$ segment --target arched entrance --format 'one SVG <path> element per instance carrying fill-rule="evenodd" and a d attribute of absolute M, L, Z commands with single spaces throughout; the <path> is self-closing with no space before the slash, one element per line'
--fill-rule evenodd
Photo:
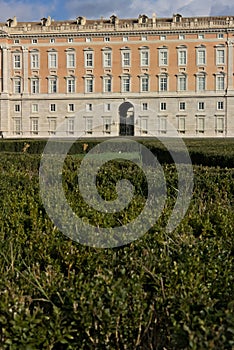
<path fill-rule="evenodd" d="M 119 135 L 122 136 L 134 136 L 134 106 L 129 102 L 123 102 L 119 107 L 119 116 L 120 120 L 119 125 Z"/>

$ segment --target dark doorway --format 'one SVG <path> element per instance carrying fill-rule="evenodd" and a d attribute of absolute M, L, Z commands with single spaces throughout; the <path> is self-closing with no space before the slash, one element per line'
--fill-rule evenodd
<path fill-rule="evenodd" d="M 129 102 L 123 102 L 119 107 L 119 116 L 120 120 L 119 129 L 119 135 L 122 136 L 134 136 L 134 106 Z"/>

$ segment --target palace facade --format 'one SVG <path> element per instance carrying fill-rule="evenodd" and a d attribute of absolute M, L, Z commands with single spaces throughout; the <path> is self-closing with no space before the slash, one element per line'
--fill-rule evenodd
<path fill-rule="evenodd" d="M 154 13 L 152 17 L 142 15 L 134 19 L 121 19 L 114 15 L 107 19 L 90 20 L 80 16 L 74 20 L 56 21 L 48 17 L 36 22 L 18 22 L 15 17 L 0 24 L 0 131 L 4 138 L 13 137 L 48 137 L 52 135 L 68 137 L 96 137 L 126 135 L 135 136 L 148 136 L 169 135 L 173 128 L 184 137 L 234 137 L 234 57 L 233 53 L 234 35 L 234 17 L 197 17 L 185 18 L 177 13 L 170 18 L 158 18 Z"/>

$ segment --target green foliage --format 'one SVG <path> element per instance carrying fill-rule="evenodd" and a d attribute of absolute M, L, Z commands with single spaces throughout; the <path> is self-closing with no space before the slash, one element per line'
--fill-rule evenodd
<path fill-rule="evenodd" d="M 1 207 L 0 220 L 0 350 L 35 350 L 39 349 L 66 350 L 72 349 L 149 350 L 211 350 L 232 350 L 234 345 L 233 257 L 234 197 L 234 169 L 194 166 L 195 181 L 194 192 L 188 212 L 178 228 L 170 234 L 164 230 L 176 199 L 177 176 L 175 166 L 165 164 L 164 169 L 167 181 L 168 199 L 161 217 L 152 229 L 140 239 L 123 247 L 111 249 L 96 249 L 79 245 L 62 235 L 47 216 L 43 207 L 39 192 L 38 170 L 41 155 L 23 154 L 0 154 L 0 203 Z M 137 208 L 141 206 L 147 193 L 144 175 L 130 164 L 115 162 L 100 170 L 98 181 L 100 193 L 107 199 L 113 199 L 116 195 L 114 185 L 122 173 L 126 173 L 136 187 L 135 203 L 124 212 L 127 221 L 135 217 Z M 82 215 L 88 210 L 75 191 L 77 187 L 77 170 L 80 160 L 75 156 L 68 156 L 64 168 L 63 179 L 66 196 L 78 214 Z M 115 221 L 105 222 L 105 218 L 92 211 L 92 220 L 104 226 L 110 225 Z M 107 170 L 111 170 L 110 175 L 106 175 Z"/>

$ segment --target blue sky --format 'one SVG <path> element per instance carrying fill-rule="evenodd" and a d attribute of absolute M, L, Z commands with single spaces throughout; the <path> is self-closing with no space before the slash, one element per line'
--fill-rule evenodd
<path fill-rule="evenodd" d="M 118 0 L 114 1 L 106 0 L 98 0 L 94 1 L 86 0 L 53 0 L 49 1 L 43 0 L 0 0 L 0 21 L 4 22 L 9 18 L 16 16 L 19 21 L 38 21 L 43 17 L 51 16 L 54 20 L 73 19 L 79 16 L 85 16 L 88 18 L 99 18 L 103 16 L 108 19 L 113 13 L 120 17 L 138 17 L 139 14 L 146 14 L 150 17 L 155 12 L 158 17 L 170 16 L 174 13 L 180 13 L 184 16 L 217 15 L 221 15 L 234 16 L 234 0 L 143 0 Z"/>

